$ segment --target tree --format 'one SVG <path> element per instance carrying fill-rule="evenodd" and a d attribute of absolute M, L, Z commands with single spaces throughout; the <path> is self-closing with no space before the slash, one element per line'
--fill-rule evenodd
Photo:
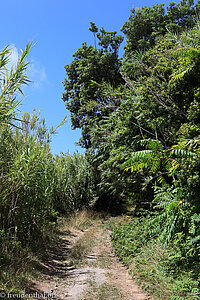
<path fill-rule="evenodd" d="M 165 11 L 164 5 L 155 5 L 151 7 L 143 7 L 137 11 L 133 9 L 129 19 L 121 29 L 127 36 L 124 57 L 120 61 L 118 57 L 118 49 L 122 39 L 113 32 L 106 32 L 103 28 L 99 31 L 95 24 L 91 22 L 90 30 L 93 34 L 95 42 L 99 39 L 99 47 L 87 46 L 85 42 L 79 50 L 74 54 L 74 59 L 71 64 L 66 66 L 67 78 L 64 83 L 66 92 L 63 96 L 66 106 L 70 110 L 73 128 L 82 128 L 82 134 L 81 145 L 90 151 L 97 195 L 102 198 L 111 199 L 119 203 L 124 195 L 128 198 L 135 199 L 141 196 L 141 189 L 147 187 L 147 197 L 153 198 L 152 188 L 154 184 L 145 179 L 149 177 L 149 170 L 144 171 L 132 177 L 121 168 L 122 163 L 134 152 L 142 150 L 139 140 L 150 139 L 155 140 L 162 144 L 165 149 L 169 149 L 173 145 L 178 144 L 183 137 L 184 129 L 190 128 L 199 130 L 194 120 L 199 120 L 199 61 L 197 48 L 199 43 L 192 42 L 196 48 L 191 58 L 180 56 L 180 36 L 184 37 L 184 29 L 192 35 L 194 25 L 198 17 L 199 3 L 194 4 L 194 1 L 182 1 L 178 4 L 172 2 Z M 192 135 L 188 134 L 189 139 L 198 133 L 194 130 Z M 187 42 L 182 38 L 182 44 Z M 189 41 L 192 36 L 187 36 Z M 198 32 L 195 39 L 198 40 Z M 188 125 L 192 120 L 192 126 Z"/>
<path fill-rule="evenodd" d="M 121 30 L 127 37 L 124 57 L 126 61 L 132 62 L 133 54 L 134 52 L 139 50 L 143 52 L 147 50 L 155 45 L 158 38 L 162 37 L 169 31 L 171 31 L 178 34 L 187 29 L 191 28 L 195 25 L 199 15 L 200 9 L 200 5 L 199 0 L 195 5 L 193 0 L 184 0 L 179 3 L 171 2 L 165 11 L 164 4 L 157 4 L 150 7 L 145 6 L 137 10 L 133 8 L 130 15 L 129 20 L 125 22 Z"/>
<path fill-rule="evenodd" d="M 114 87 L 116 87 L 124 81 L 119 71 L 121 63 L 118 57 L 118 49 L 123 39 L 122 36 L 118 36 L 116 32 L 106 32 L 103 27 L 97 32 L 97 28 L 95 24 L 91 22 L 91 28 L 88 29 L 94 33 L 94 38 L 98 37 L 99 43 L 99 48 L 88 46 L 84 42 L 82 45 L 73 55 L 74 59 L 70 64 L 65 66 L 67 77 L 64 82 L 65 92 L 63 95 L 63 99 L 66 103 L 67 108 L 71 114 L 72 128 L 82 128 L 82 137 L 80 144 L 87 149 L 91 147 L 90 131 L 94 124 L 100 121 L 103 117 L 108 115 L 119 106 L 119 102 L 113 102 L 107 97 L 105 97 L 101 84 L 104 82 L 110 83 Z"/>

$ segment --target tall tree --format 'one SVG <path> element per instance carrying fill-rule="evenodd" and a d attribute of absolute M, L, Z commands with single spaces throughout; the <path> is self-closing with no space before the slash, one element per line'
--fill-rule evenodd
<path fill-rule="evenodd" d="M 118 36 L 116 32 L 106 32 L 102 27 L 99 31 L 94 22 L 91 22 L 91 27 L 88 29 L 93 32 L 95 41 L 97 36 L 99 47 L 88 46 L 85 42 L 73 55 L 74 59 L 70 64 L 65 66 L 67 77 L 64 82 L 65 92 L 63 95 L 63 99 L 66 103 L 67 108 L 71 114 L 72 128 L 82 128 L 82 137 L 80 144 L 87 149 L 91 147 L 91 143 L 90 132 L 93 125 L 101 120 L 104 116 L 108 116 L 119 104 L 119 101 L 113 101 L 107 97 L 103 92 L 102 83 L 105 82 L 110 83 L 114 88 L 124 82 L 119 70 L 121 63 L 118 54 L 119 47 L 123 40 L 123 36 Z"/>
<path fill-rule="evenodd" d="M 155 45 L 156 41 L 159 37 L 163 37 L 169 30 L 175 33 L 179 33 L 184 30 L 192 28 L 196 23 L 198 19 L 200 10 L 200 4 L 198 0 L 195 5 L 193 0 L 184 0 L 179 3 L 171 2 L 165 10 L 164 4 L 157 4 L 150 7 L 145 6 L 137 10 L 134 7 L 131 11 L 131 14 L 128 20 L 124 24 L 121 30 L 127 37 L 125 49 L 125 60 L 131 60 L 133 52 L 139 50 L 143 52 Z"/>

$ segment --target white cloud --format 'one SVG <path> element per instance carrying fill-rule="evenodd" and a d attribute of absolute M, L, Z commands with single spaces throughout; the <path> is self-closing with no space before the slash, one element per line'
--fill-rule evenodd
<path fill-rule="evenodd" d="M 41 66 L 37 61 L 33 60 L 32 60 L 30 64 L 29 71 L 28 70 L 28 75 L 31 81 L 32 81 L 32 85 L 36 88 L 40 88 L 41 87 L 43 83 L 47 82 L 47 77 L 46 72 L 44 66 Z"/>
<path fill-rule="evenodd" d="M 10 70 L 12 66 L 15 68 L 17 64 L 19 56 L 17 48 L 16 49 L 15 45 L 12 44 L 10 47 L 11 51 L 10 52 L 9 61 L 7 65 L 8 70 Z"/>

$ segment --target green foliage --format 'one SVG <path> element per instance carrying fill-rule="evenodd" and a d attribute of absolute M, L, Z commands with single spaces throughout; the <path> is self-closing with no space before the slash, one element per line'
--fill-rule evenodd
<path fill-rule="evenodd" d="M 137 218 L 133 218 L 127 217 L 122 220 L 121 224 L 115 227 L 111 236 L 113 245 L 116 253 L 119 257 L 129 268 L 131 273 L 140 283 L 143 287 L 157 298 L 160 299 L 197 299 L 200 293 L 199 286 L 199 261 L 192 261 L 189 252 L 189 245 L 185 247 L 188 249 L 187 258 L 183 254 L 183 249 L 185 245 L 182 240 L 177 238 L 175 242 L 171 244 L 165 249 L 149 234 L 149 221 L 151 219 L 150 215 L 147 219 L 143 217 Z M 192 250 L 190 245 L 190 250 Z"/>
<path fill-rule="evenodd" d="M 166 294 L 166 299 L 173 299 L 173 293 L 177 293 L 178 297 L 193 298 L 199 293 L 198 284 L 199 257 L 198 256 L 200 241 L 199 235 L 200 159 L 199 142 L 200 130 L 200 51 L 199 2 L 183 0 L 178 3 L 171 2 L 165 10 L 164 4 L 132 10 L 129 19 L 121 29 L 127 37 L 123 59 L 119 60 L 117 54 L 121 39 L 115 32 L 107 32 L 103 29 L 99 30 L 92 21 L 90 30 L 94 36 L 95 47 L 84 45 L 75 53 L 73 62 L 66 68 L 68 79 L 65 80 L 65 91 L 64 98 L 71 113 L 72 127 L 82 129 L 81 145 L 86 148 L 90 163 L 95 200 L 102 202 L 100 208 L 107 209 L 122 204 L 148 205 L 143 213 L 143 218 L 126 220 L 121 226 L 115 228 L 112 237 L 117 254 L 126 263 L 135 262 L 145 277 L 149 273 L 155 281 L 162 277 L 160 284 L 163 288 L 165 279 L 171 289 Z M 160 260 L 157 267 L 151 261 L 148 271 L 141 265 L 157 246 L 165 253 L 166 267 Z M 99 48 L 97 48 L 96 39 L 99 39 Z M 153 291 L 154 285 L 151 281 L 150 286 Z M 133 171 L 127 173 L 124 169 Z M 162 271 L 158 271 L 160 264 Z M 162 295 L 160 290 L 158 298 Z"/>
<path fill-rule="evenodd" d="M 124 57 L 120 61 L 117 54 L 122 38 L 114 32 L 106 32 L 103 28 L 99 30 L 93 21 L 89 30 L 94 34 L 95 47 L 84 45 L 78 49 L 71 64 L 66 66 L 67 78 L 64 83 L 65 89 L 63 99 L 71 113 L 72 128 L 82 128 L 82 138 L 78 143 L 89 150 L 94 180 L 96 199 L 111 199 L 110 206 L 113 202 L 140 201 L 142 197 L 151 202 L 153 198 L 153 185 L 156 180 L 161 184 L 165 181 L 170 185 L 179 177 L 184 164 L 188 165 L 190 161 L 195 160 L 193 150 L 186 146 L 187 142 L 200 134 L 200 129 L 198 124 L 199 116 L 199 28 L 197 23 L 199 8 L 199 4 L 192 1 L 182 1 L 178 3 L 170 3 L 166 10 L 162 4 L 151 7 L 143 7 L 137 10 L 133 9 L 129 19 L 124 25 L 122 31 L 127 35 Z M 155 149 L 150 145 L 144 150 L 141 140 L 152 140 L 152 143 L 162 145 L 162 149 Z M 126 167 L 139 172 L 132 174 L 125 172 L 121 167 L 127 159 Z M 98 39 L 99 47 L 95 44 Z"/>
<path fill-rule="evenodd" d="M 90 129 L 105 116 L 106 116 L 116 108 L 120 104 L 117 102 L 112 102 L 109 98 L 104 95 L 101 85 L 104 82 L 110 83 L 112 86 L 116 87 L 123 82 L 121 74 L 119 73 L 120 61 L 118 57 L 118 49 L 123 39 L 122 36 L 117 36 L 115 32 L 106 32 L 102 27 L 99 32 L 95 24 L 91 22 L 91 27 L 89 30 L 93 32 L 95 41 L 95 48 L 92 46 L 87 46 L 85 42 L 73 55 L 74 59 L 70 64 L 65 66 L 67 77 L 64 82 L 65 92 L 63 95 L 63 99 L 66 103 L 66 108 L 70 111 L 72 124 L 73 128 L 82 128 L 82 140 L 79 142 L 86 148 L 91 148 L 90 133 Z M 96 35 L 99 42 L 99 49 L 96 48 Z"/>
<path fill-rule="evenodd" d="M 174 176 L 177 172 L 183 162 L 184 157 L 186 159 L 194 158 L 196 154 L 193 152 L 184 149 L 187 143 L 186 142 L 179 142 L 179 144 L 173 146 L 169 149 L 165 150 L 161 142 L 158 140 L 147 139 L 149 140 L 141 140 L 140 142 L 141 146 L 146 146 L 147 150 L 143 150 L 132 153 L 132 158 L 126 161 L 123 165 L 126 169 L 124 170 L 128 171 L 129 169 L 133 172 L 134 171 L 142 171 L 148 167 L 150 173 L 157 174 L 158 180 L 160 182 L 162 182 L 164 178 L 164 174 L 167 174 L 169 176 Z M 165 173 L 162 175 L 163 171 Z"/>
<path fill-rule="evenodd" d="M 140 213 L 140 218 L 124 218 L 122 224 L 114 229 L 112 236 L 113 243 L 119 257 L 127 264 L 135 263 L 139 270 L 142 278 L 146 278 L 151 291 L 159 290 L 155 282 L 159 281 L 160 287 L 164 287 L 165 279 L 171 290 L 166 292 L 166 298 L 173 299 L 173 293 L 177 293 L 178 297 L 195 297 L 199 294 L 198 281 L 200 238 L 199 192 L 200 188 L 200 152 L 199 147 L 200 125 L 200 30 L 198 18 L 200 7 L 199 2 L 183 0 L 178 3 L 172 3 L 165 9 L 164 4 L 132 10 L 129 20 L 122 26 L 122 31 L 127 37 L 123 59 L 118 58 L 118 52 L 123 39 L 116 31 L 106 32 L 104 28 L 98 29 L 94 22 L 90 23 L 90 30 L 94 37 L 94 47 L 85 43 L 74 53 L 72 62 L 65 66 L 67 77 L 64 82 L 65 92 L 62 96 L 71 115 L 72 129 L 81 128 L 82 134 L 79 144 L 87 150 L 85 154 L 64 154 L 53 156 L 50 150 L 51 135 L 64 123 L 65 119 L 56 128 L 48 129 L 35 110 L 32 115 L 26 113 L 19 119 L 17 112 L 23 85 L 30 83 L 26 73 L 28 67 L 27 56 L 32 46 L 29 43 L 19 57 L 17 65 L 9 69 L 8 65 L 11 48 L 5 47 L 0 54 L 0 241 L 0 265 L 6 264 L 9 251 L 19 253 L 23 247 L 37 246 L 38 236 L 42 236 L 48 225 L 56 222 L 60 214 L 70 214 L 74 211 L 90 207 L 95 204 L 97 208 L 118 210 L 118 204 L 124 205 L 145 202 L 149 203 L 149 208 Z M 156 267 L 151 257 L 154 250 L 157 260 Z M 158 297 L 162 295 L 160 288 Z M 124 169 L 133 171 L 127 173 Z"/>
<path fill-rule="evenodd" d="M 149 223 L 149 231 L 150 235 L 155 236 L 163 245 L 165 248 L 168 244 L 168 243 L 174 240 L 176 234 L 181 233 L 184 240 L 189 235 L 189 226 L 191 219 L 192 210 L 192 206 L 186 201 L 184 193 L 181 188 L 157 188 L 156 190 L 154 202 L 158 204 L 154 208 L 160 211 L 152 217 Z"/>
<path fill-rule="evenodd" d="M 91 204 L 93 200 L 93 183 L 90 163 L 84 155 L 77 153 L 73 155 L 67 154 L 63 154 L 60 156 L 56 156 L 54 161 L 55 169 L 55 182 L 54 201 L 54 205 L 55 209 L 62 213 L 72 212 L 72 211 L 83 208 L 88 208 Z"/>
<path fill-rule="evenodd" d="M 8 129 L 1 128 L 0 137 L 2 148 L 1 147 L 0 159 L 3 163 L 1 165 L 1 187 L 0 191 L 1 197 L 1 213 L 0 226 L 12 235 L 22 242 L 31 241 L 32 238 L 37 236 L 54 213 L 52 209 L 52 184 L 53 162 L 53 158 L 50 152 L 50 146 L 41 137 L 41 132 L 37 130 L 35 135 L 28 133 L 28 131 L 23 122 L 23 131 L 17 129 L 5 137 L 6 131 L 9 132 Z M 7 157 L 5 157 L 5 146 L 7 146 Z"/>
<path fill-rule="evenodd" d="M 9 58 L 11 54 L 11 48 L 8 46 L 3 49 L 0 54 L 0 124 L 10 124 L 14 126 L 13 121 L 16 120 L 15 117 L 16 110 L 20 103 L 16 98 L 17 93 L 23 94 L 21 86 L 30 82 L 26 74 L 27 69 L 30 64 L 26 61 L 28 54 L 32 48 L 32 44 L 28 43 L 18 60 L 16 68 L 12 66 L 10 70 L 6 69 L 8 68 Z"/>
<path fill-rule="evenodd" d="M 34 110 L 32 115 L 29 113 L 24 113 L 19 120 L 17 113 L 17 108 L 19 104 L 18 97 L 22 90 L 22 85 L 29 82 L 25 72 L 29 64 L 25 61 L 32 44 L 29 43 L 19 58 L 17 66 L 7 70 L 8 59 L 11 50 L 7 47 L 0 53 L 0 58 L 2 70 L 1 79 L 1 92 L 0 99 L 1 103 L 0 144 L 0 222 L 0 230 L 1 234 L 0 239 L 1 246 L 0 255 L 2 258 L 2 264 L 5 259 L 3 253 L 11 252 L 17 250 L 21 251 L 23 247 L 29 246 L 36 249 L 39 242 L 38 236 L 42 237 L 48 225 L 56 222 L 58 218 L 58 212 L 68 214 L 77 209 L 88 206 L 92 197 L 92 180 L 90 174 L 90 166 L 84 156 L 79 154 L 71 155 L 64 155 L 61 157 L 55 157 L 51 154 L 50 147 L 51 135 L 55 133 L 56 129 L 64 123 L 65 119 L 55 128 L 48 129 L 45 124 L 45 120 L 40 117 Z"/>
<path fill-rule="evenodd" d="M 128 21 L 126 21 L 122 28 L 123 33 L 127 35 L 126 50 L 126 55 L 130 51 L 139 50 L 139 49 L 143 50 L 148 48 L 154 44 L 156 36 L 160 34 L 164 34 L 166 31 L 165 26 L 166 26 L 164 5 L 162 3 L 161 5 L 157 4 L 152 7 L 153 8 L 147 7 L 143 7 L 137 10 L 133 8 L 131 11 L 131 14 Z"/>
<path fill-rule="evenodd" d="M 128 21 L 126 21 L 122 28 L 123 33 L 127 35 L 127 39 L 126 43 L 125 52 L 126 57 L 130 58 L 132 56 L 130 54 L 136 50 L 146 50 L 150 47 L 154 46 L 158 38 L 164 36 L 168 30 L 178 33 L 186 29 L 189 29 L 194 26 L 196 18 L 198 20 L 199 7 L 199 3 L 194 4 L 194 1 L 190 1 L 184 0 L 179 3 L 171 2 L 165 11 L 164 4 L 157 4 L 150 7 L 145 6 L 136 10 L 134 7 L 131 11 L 131 14 Z"/>
<path fill-rule="evenodd" d="M 58 216 L 58 212 L 68 214 L 77 209 L 88 206 L 92 198 L 92 180 L 90 174 L 90 166 L 84 156 L 79 154 L 58 156 L 54 158 L 50 151 L 49 140 L 51 136 L 43 121 L 39 121 L 35 113 L 33 114 L 32 118 L 26 113 L 23 118 L 22 129 L 17 129 L 13 132 L 3 128 L 0 134 L 0 140 L 2 147 L 0 152 L 1 168 L 1 185 L 0 192 L 1 198 L 0 209 L 1 213 L 0 226 L 6 233 L 25 244 L 37 242 L 37 236 L 45 230 L 46 225 L 50 222 L 55 222 Z M 5 146 L 6 148 L 6 158 L 5 155 Z"/>
<path fill-rule="evenodd" d="M 144 246 L 147 242 L 145 228 L 144 223 L 145 225 L 145 222 L 139 219 L 134 219 L 129 217 L 125 217 L 118 226 L 114 228 L 113 232 L 111 235 L 112 242 L 114 246 L 116 252 L 118 256 L 121 260 L 127 264 L 128 264 L 133 256 L 138 255 L 141 251 L 142 246 Z"/>

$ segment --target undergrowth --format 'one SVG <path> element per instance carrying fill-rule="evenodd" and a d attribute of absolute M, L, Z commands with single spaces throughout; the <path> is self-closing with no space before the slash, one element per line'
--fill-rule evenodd
<path fill-rule="evenodd" d="M 199 278 L 200 264 L 196 259 L 192 260 L 181 255 L 180 247 L 176 241 L 170 243 L 166 248 L 161 243 L 157 241 L 156 237 L 152 238 L 148 236 L 148 227 L 149 222 L 148 218 L 137 217 L 133 218 L 129 217 L 124 217 L 121 222 L 121 224 L 113 228 L 113 232 L 111 236 L 113 245 L 116 253 L 121 261 L 128 266 L 133 277 L 136 278 L 143 288 L 153 295 L 157 299 L 200 299 Z"/>
<path fill-rule="evenodd" d="M 41 269 L 41 263 L 47 256 L 48 251 L 52 248 L 59 244 L 59 232 L 60 234 L 59 226 L 53 223 L 47 225 L 45 232 L 42 233 L 35 243 L 33 247 L 23 247 L 19 241 L 8 239 L 8 237 L 4 235 L 4 251 L 3 256 L 1 253 L 0 270 L 0 290 L 7 292 L 24 293 L 26 289 L 32 281 L 34 277 L 34 279 L 39 278 Z"/>

